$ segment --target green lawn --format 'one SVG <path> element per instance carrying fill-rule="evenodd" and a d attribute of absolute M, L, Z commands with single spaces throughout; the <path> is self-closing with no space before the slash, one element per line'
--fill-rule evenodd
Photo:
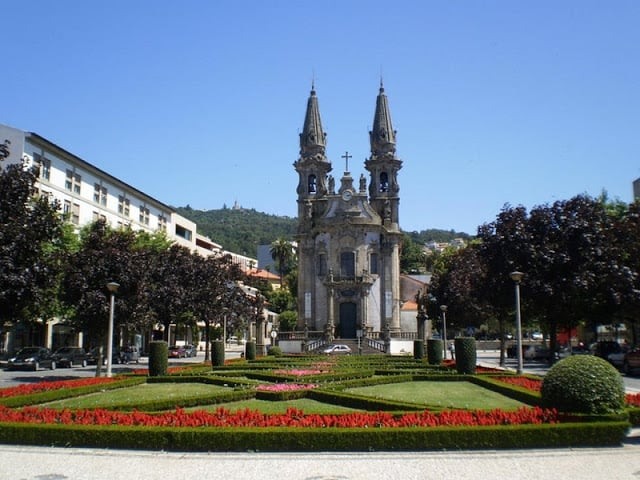
<path fill-rule="evenodd" d="M 180 400 L 232 390 L 228 387 L 196 383 L 152 383 L 125 388 L 105 391 L 88 395 L 66 399 L 48 403 L 46 406 L 52 408 L 68 408 L 72 409 L 91 408 L 100 408 L 129 407 L 133 408 L 142 403 L 155 400 L 168 399 Z"/>
<path fill-rule="evenodd" d="M 187 410 L 210 410 L 214 411 L 218 408 L 223 407 L 230 411 L 245 410 L 243 409 L 256 410 L 268 414 L 272 414 L 285 413 L 288 408 L 295 408 L 303 411 L 307 414 L 326 414 L 345 413 L 357 411 L 362 411 L 354 409 L 320 402 L 305 398 L 287 401 L 275 401 L 252 399 L 247 400 L 193 408 Z"/>
<path fill-rule="evenodd" d="M 346 389 L 346 392 L 382 399 L 422 404 L 431 407 L 463 409 L 492 409 L 499 408 L 505 410 L 513 410 L 525 405 L 517 401 L 469 382 L 462 382 L 415 381 Z"/>

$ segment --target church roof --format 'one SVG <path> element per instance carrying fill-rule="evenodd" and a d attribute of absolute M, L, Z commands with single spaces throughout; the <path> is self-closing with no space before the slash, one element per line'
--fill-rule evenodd
<path fill-rule="evenodd" d="M 325 157 L 326 135 L 323 130 L 319 109 L 318 100 L 313 84 L 307 104 L 307 108 L 304 123 L 303 130 L 300 136 L 300 154 L 302 158 L 315 157 Z"/>
<path fill-rule="evenodd" d="M 387 97 L 384 92 L 384 88 L 381 81 L 379 93 L 376 100 L 376 106 L 373 127 L 370 133 L 370 137 L 371 151 L 373 155 L 389 154 L 387 153 L 395 154 L 396 144 L 396 132 L 393 128 L 391 118 Z"/>

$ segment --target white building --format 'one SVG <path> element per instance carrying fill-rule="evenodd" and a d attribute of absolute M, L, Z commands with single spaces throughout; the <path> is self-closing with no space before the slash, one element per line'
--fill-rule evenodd
<path fill-rule="evenodd" d="M 19 163 L 23 158 L 31 165 L 39 166 L 39 177 L 36 187 L 41 194 L 58 200 L 67 219 L 79 228 L 99 219 L 103 219 L 113 228 L 129 227 L 135 231 L 157 232 L 164 231 L 170 240 L 204 256 L 215 254 L 230 254 L 245 272 L 257 264 L 257 260 L 223 250 L 222 246 L 197 233 L 197 224 L 181 216 L 171 207 L 104 171 L 36 133 L 28 132 L 0 124 L 0 142 L 9 141 L 10 154 L 5 163 Z M 48 328 L 42 343 L 48 347 L 56 346 L 54 335 L 61 335 L 64 327 L 60 324 L 57 334 L 54 328 Z M 50 326 L 57 324 L 54 319 Z"/>

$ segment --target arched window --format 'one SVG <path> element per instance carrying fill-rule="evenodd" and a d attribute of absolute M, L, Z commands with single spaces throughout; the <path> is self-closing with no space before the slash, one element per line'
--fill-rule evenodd
<path fill-rule="evenodd" d="M 308 193 L 311 194 L 315 194 L 317 190 L 316 178 L 316 174 L 312 174 L 308 176 Z"/>
<path fill-rule="evenodd" d="M 389 183 L 388 176 L 387 172 L 382 172 L 380 175 L 380 192 L 388 192 L 389 188 Z"/>

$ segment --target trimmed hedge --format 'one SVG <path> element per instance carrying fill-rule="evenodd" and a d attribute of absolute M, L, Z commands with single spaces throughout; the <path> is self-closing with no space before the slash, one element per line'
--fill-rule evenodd
<path fill-rule="evenodd" d="M 215 368 L 220 366 L 224 366 L 225 362 L 225 343 L 220 340 L 216 340 L 211 343 L 212 349 L 211 359 L 212 357 L 212 367 Z"/>
<path fill-rule="evenodd" d="M 129 377 L 109 383 L 103 383 L 75 388 L 67 388 L 35 393 L 27 395 L 9 397 L 0 399 L 0 404 L 9 408 L 14 408 L 35 405 L 98 392 L 129 387 L 142 384 L 147 381 L 147 377 L 138 376 L 136 377 Z"/>
<path fill-rule="evenodd" d="M 443 361 L 443 354 L 444 342 L 439 339 L 427 339 L 427 360 L 430 365 L 440 365 Z"/>
<path fill-rule="evenodd" d="M 476 342 L 474 337 L 458 337 L 454 339 L 455 353 L 456 369 L 459 374 L 475 374 L 477 361 L 476 348 Z"/>
<path fill-rule="evenodd" d="M 542 398 L 544 405 L 566 412 L 593 413 L 600 414 L 621 411 L 625 403 L 625 392 L 623 380 L 619 372 L 607 361 L 599 357 L 588 355 L 578 355 L 565 358 L 554 365 L 543 378 L 541 389 Z"/>
<path fill-rule="evenodd" d="M 168 346 L 167 342 L 161 341 L 153 341 L 149 343 L 149 376 L 158 376 L 167 375 L 168 369 Z"/>
<path fill-rule="evenodd" d="M 256 358 L 256 343 L 252 341 L 250 341 L 245 344 L 245 358 L 248 360 L 255 360 Z"/>
<path fill-rule="evenodd" d="M 74 447 L 186 451 L 376 451 L 424 451 L 450 449 L 506 449 L 620 446 L 629 426 L 628 422 L 615 422 L 581 423 L 487 427 L 457 427 L 377 429 L 367 428 L 348 429 L 340 428 L 203 428 L 194 429 L 169 427 L 155 427 L 151 428 L 110 426 L 104 427 L 67 425 L 0 424 L 1 443 L 11 444 Z"/>
<path fill-rule="evenodd" d="M 414 359 L 420 359 L 424 358 L 424 352 L 425 346 L 423 341 L 421 340 L 414 340 L 413 345 L 414 352 L 413 355 Z"/>

